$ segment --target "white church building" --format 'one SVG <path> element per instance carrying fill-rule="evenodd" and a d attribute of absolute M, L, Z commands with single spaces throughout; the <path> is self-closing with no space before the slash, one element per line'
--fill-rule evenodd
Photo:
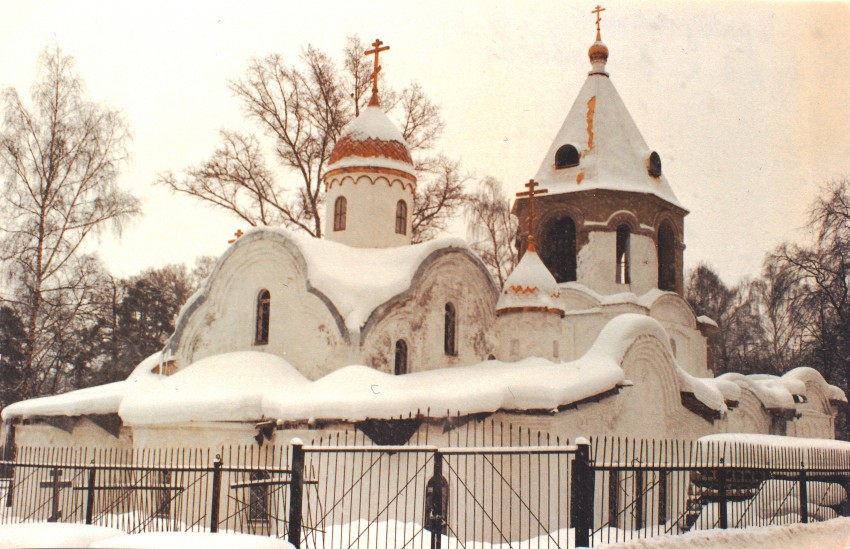
<path fill-rule="evenodd" d="M 452 238 L 411 245 L 410 222 L 417 176 L 403 136 L 381 109 L 376 88 L 369 106 L 345 130 L 333 149 L 326 176 L 326 239 L 316 239 L 278 227 L 255 228 L 231 244 L 201 288 L 180 310 L 174 331 L 163 350 L 143 361 L 125 381 L 10 404 L 1 415 L 18 446 L 205 447 L 233 444 L 285 443 L 292 437 L 351 429 L 370 421 L 368 436 L 378 443 L 404 443 L 397 430 L 374 428 L 400 419 L 451 424 L 459 418 L 494 418 L 561 437 L 620 435 L 660 438 L 692 438 L 726 432 L 833 438 L 836 404 L 847 397 L 812 368 L 800 367 L 782 375 L 713 375 L 709 342 L 718 328 L 710 318 L 696 316 L 682 296 L 685 210 L 665 176 L 660 156 L 645 142 L 606 70 L 608 50 L 598 35 L 589 52 L 591 69 L 576 100 L 542 160 L 527 193 L 514 203 L 522 260 L 500 289 L 482 262 L 461 239 Z"/>

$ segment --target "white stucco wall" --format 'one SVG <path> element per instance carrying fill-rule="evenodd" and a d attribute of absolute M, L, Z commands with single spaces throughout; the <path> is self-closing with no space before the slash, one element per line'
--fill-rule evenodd
<path fill-rule="evenodd" d="M 498 345 L 495 357 L 502 361 L 508 362 L 515 361 L 528 357 L 540 357 L 559 362 L 563 360 L 567 347 L 562 329 L 562 321 L 560 315 L 551 312 L 531 311 L 514 311 L 501 314 L 496 320 L 496 329 Z"/>
<path fill-rule="evenodd" d="M 646 236 L 634 234 L 630 235 L 630 284 L 617 284 L 616 279 L 616 232 L 606 231 L 594 231 L 589 233 L 589 241 L 581 249 L 578 254 L 577 281 L 602 294 L 607 295 L 625 292 L 630 292 L 640 295 L 657 287 L 657 254 L 654 240 Z"/>
<path fill-rule="evenodd" d="M 412 289 L 373 316 L 362 332 L 361 362 L 386 372 L 393 372 L 395 341 L 405 339 L 409 348 L 408 371 L 413 372 L 475 363 L 484 360 L 495 351 L 495 339 L 492 334 L 495 317 L 495 306 L 498 295 L 496 289 L 483 266 L 464 251 L 456 250 L 442 253 L 423 268 Z M 445 304 L 450 302 L 455 306 L 457 317 L 457 356 L 445 355 L 444 347 Z"/>
<path fill-rule="evenodd" d="M 376 248 L 399 246 L 411 244 L 411 216 L 413 209 L 413 196 L 414 182 L 410 179 L 392 175 L 368 174 L 363 171 L 336 176 L 328 182 L 328 190 L 326 196 L 325 235 L 328 239 L 355 247 Z M 345 230 L 334 231 L 334 204 L 339 196 L 345 197 L 347 204 L 347 215 Z M 396 211 L 398 200 L 404 200 L 407 205 L 407 225 L 405 234 L 395 233 Z"/>
<path fill-rule="evenodd" d="M 202 358 L 220 353 L 249 350 L 273 353 L 284 358 L 309 379 L 316 379 L 347 363 L 349 358 L 348 347 L 336 319 L 324 301 L 309 289 L 303 266 L 289 248 L 279 241 L 270 239 L 257 239 L 235 249 L 224 260 L 214 277 L 203 303 L 189 313 L 179 338 L 176 355 L 182 367 Z M 255 344 L 257 298 L 262 289 L 267 289 L 271 295 L 269 334 L 268 344 Z"/>

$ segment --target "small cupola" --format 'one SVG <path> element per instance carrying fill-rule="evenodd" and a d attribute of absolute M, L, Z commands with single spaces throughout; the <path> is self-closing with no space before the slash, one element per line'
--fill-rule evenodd
<path fill-rule="evenodd" d="M 560 298 L 560 292 L 557 282 L 538 256 L 532 238 L 526 251 L 519 263 L 506 281 L 497 304 L 496 311 L 497 315 L 513 312 L 526 312 L 533 311 L 553 313 L 563 316 L 565 310 Z"/>
<path fill-rule="evenodd" d="M 538 183 L 531 179 L 525 186 L 530 190 L 516 194 L 520 197 L 528 197 L 530 206 L 528 243 L 527 248 L 519 263 L 508 277 L 501 292 L 496 309 L 497 316 L 512 312 L 535 312 L 554 313 L 563 316 L 565 311 L 560 299 L 560 292 L 557 281 L 538 256 L 535 245 L 534 234 L 534 200 L 535 196 L 547 193 L 547 189 L 537 189 Z"/>
<path fill-rule="evenodd" d="M 379 54 L 390 48 L 377 39 L 366 55 L 375 55 L 374 63 L 372 95 L 368 105 L 342 132 L 331 153 L 324 179 L 326 186 L 325 236 L 329 239 L 356 247 L 376 248 L 406 245 L 411 243 L 411 214 L 416 182 L 413 160 L 403 135 L 382 110 L 378 94 Z"/>

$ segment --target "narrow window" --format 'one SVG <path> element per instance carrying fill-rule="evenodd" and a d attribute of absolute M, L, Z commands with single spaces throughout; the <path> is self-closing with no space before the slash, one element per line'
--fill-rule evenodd
<path fill-rule="evenodd" d="M 579 164 L 579 154 L 577 149 L 572 145 L 563 145 L 556 151 L 555 160 L 555 167 L 558 169 L 571 167 Z"/>
<path fill-rule="evenodd" d="M 445 308 L 444 339 L 444 351 L 446 355 L 453 356 L 457 356 L 456 330 L 457 326 L 456 311 L 455 306 L 451 303 L 446 303 Z"/>
<path fill-rule="evenodd" d="M 397 340 L 395 344 L 395 356 L 394 371 L 395 375 L 402 375 L 408 373 L 408 344 L 403 340 Z"/>
<path fill-rule="evenodd" d="M 248 517 L 249 521 L 258 522 L 264 522 L 268 520 L 269 516 L 269 486 L 268 482 L 269 476 L 265 471 L 255 471 L 250 474 L 251 485 L 249 492 L 249 502 Z"/>
<path fill-rule="evenodd" d="M 630 231 L 628 226 L 624 225 L 617 226 L 616 241 L 616 282 L 619 284 L 630 284 Z"/>
<path fill-rule="evenodd" d="M 406 235 L 407 229 L 407 203 L 403 200 L 399 200 L 397 204 L 396 212 L 395 231 L 398 234 Z"/>
<path fill-rule="evenodd" d="M 257 301 L 256 323 L 255 344 L 267 344 L 269 340 L 270 303 L 270 292 L 264 289 L 260 291 Z"/>
<path fill-rule="evenodd" d="M 658 286 L 660 290 L 676 291 L 676 263 L 675 234 L 669 222 L 665 221 L 660 226 L 657 238 L 658 270 Z"/>
<path fill-rule="evenodd" d="M 543 228 L 542 241 L 539 251 L 541 258 L 558 283 L 573 281 L 577 280 L 577 250 L 576 227 L 572 219 L 568 217 L 561 217 L 549 223 Z"/>
<path fill-rule="evenodd" d="M 347 202 L 345 197 L 339 196 L 334 203 L 334 222 L 333 231 L 344 231 L 346 228 Z"/>
<path fill-rule="evenodd" d="M 647 163 L 647 169 L 650 176 L 655 177 L 660 177 L 662 172 L 662 168 L 660 156 L 657 152 L 653 151 L 648 158 Z"/>

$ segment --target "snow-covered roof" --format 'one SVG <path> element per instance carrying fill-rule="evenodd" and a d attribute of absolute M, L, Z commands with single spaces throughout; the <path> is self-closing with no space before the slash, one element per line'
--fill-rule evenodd
<path fill-rule="evenodd" d="M 432 256 L 453 252 L 465 255 L 486 273 L 486 268 L 469 249 L 465 241 L 458 238 L 444 238 L 407 246 L 387 248 L 358 248 L 324 239 L 318 239 L 283 228 L 259 227 L 247 232 L 232 245 L 219 260 L 202 288 L 186 302 L 178 315 L 177 332 L 182 320 L 205 296 L 218 271 L 236 251 L 257 241 L 270 240 L 281 242 L 302 259 L 310 286 L 326 297 L 349 331 L 358 332 L 378 307 L 410 288 L 418 271 Z"/>
<path fill-rule="evenodd" d="M 344 128 L 331 153 L 326 173 L 345 168 L 388 168 L 401 171 L 409 175 L 415 180 L 415 173 L 411 156 L 406 142 L 401 133 L 389 119 L 379 106 L 370 105 L 361 112 L 359 116 Z"/>
<path fill-rule="evenodd" d="M 540 259 L 533 246 L 530 246 L 516 267 L 511 273 L 506 281 L 502 290 L 496 307 L 497 313 L 511 311 L 533 310 L 559 313 L 563 315 L 564 307 L 560 298 L 560 291 L 556 280 Z"/>
<path fill-rule="evenodd" d="M 651 334 L 666 345 L 663 327 L 655 320 L 644 315 L 623 314 L 607 323 L 588 352 L 576 361 L 559 363 L 540 358 L 530 358 L 514 363 L 493 361 L 395 376 L 361 365 L 347 366 L 315 381 L 307 380 L 281 357 L 259 352 L 228 353 L 202 359 L 169 377 L 151 376 L 132 378 L 122 382 L 14 404 L 4 411 L 4 417 L 22 416 L 79 415 L 90 413 L 119 413 L 125 424 L 136 425 L 206 421 L 252 421 L 267 418 L 282 420 L 332 419 L 337 420 L 390 419 L 426 411 L 458 413 L 462 415 L 510 410 L 551 410 L 604 393 L 624 383 L 624 373 L 620 364 L 636 338 Z M 708 407 L 721 412 L 726 409 L 718 389 L 676 368 L 681 389 L 690 391 Z M 94 390 L 108 391 L 112 398 L 105 403 L 85 398 Z"/>
<path fill-rule="evenodd" d="M 781 376 L 762 374 L 745 375 L 733 372 L 722 374 L 715 379 L 715 383 L 733 383 L 752 392 L 765 408 L 771 410 L 796 410 L 795 395 L 808 396 L 807 382 L 813 384 L 831 401 L 847 402 L 847 397 L 841 389 L 826 382 L 820 373 L 809 367 L 800 367 L 792 370 Z"/>
<path fill-rule="evenodd" d="M 597 189 L 637 192 L 654 195 L 684 210 L 663 173 L 654 178 L 648 171 L 649 158 L 652 151 L 645 142 L 637 126 L 604 69 L 604 62 L 596 63 L 545 156 L 534 179 L 548 189 L 550 194 L 568 193 Z M 556 151 L 564 145 L 573 145 L 581 156 L 578 165 L 556 169 L 555 162 Z"/>

